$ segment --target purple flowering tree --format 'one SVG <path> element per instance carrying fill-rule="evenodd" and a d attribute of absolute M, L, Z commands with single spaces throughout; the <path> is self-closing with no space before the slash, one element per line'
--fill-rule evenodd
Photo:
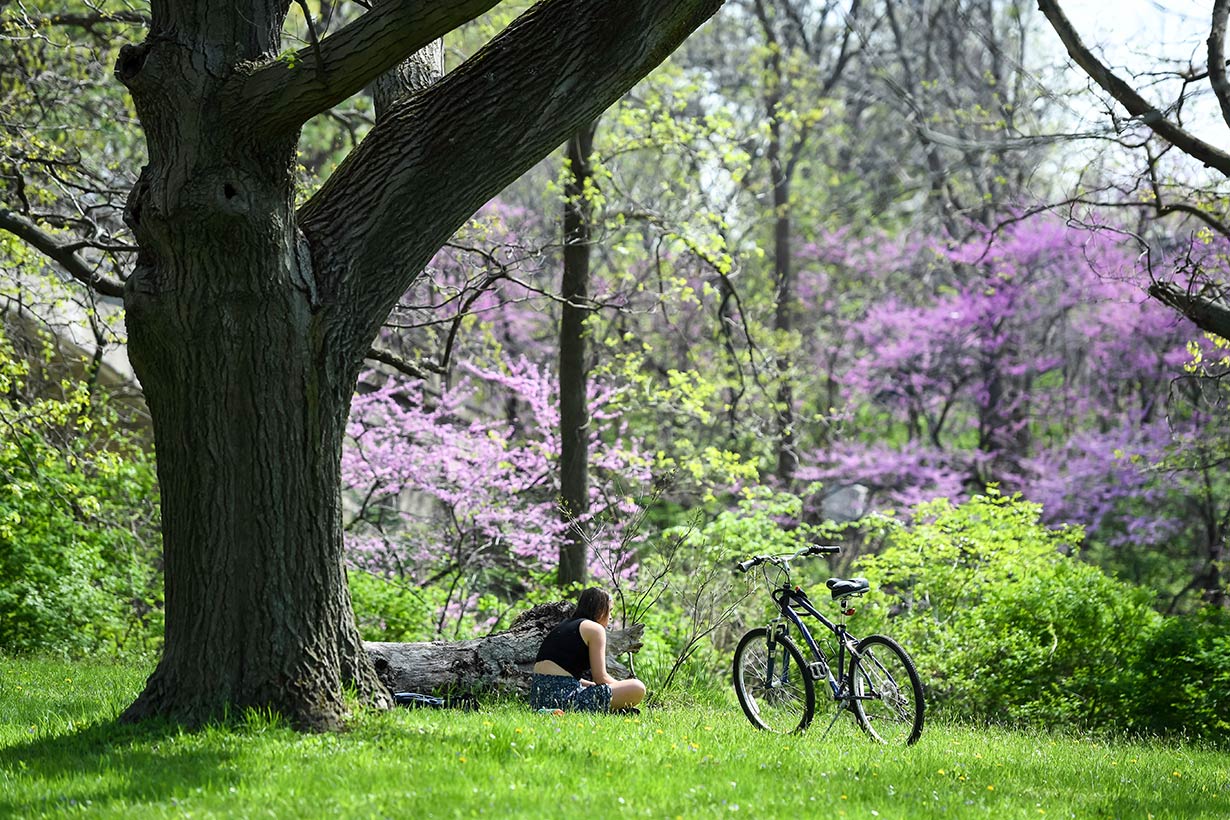
<path fill-rule="evenodd" d="M 840 386 L 842 435 L 812 452 L 799 476 L 834 486 L 857 484 L 866 487 L 875 506 L 899 507 L 937 496 L 959 498 L 994 483 L 1043 504 L 1048 521 L 1084 523 L 1096 548 L 1137 555 L 1150 551 L 1198 563 L 1203 548 L 1222 531 L 1229 495 L 1193 456 L 1194 446 L 1220 429 L 1213 415 L 1191 411 L 1172 382 L 1192 355 L 1188 344 L 1206 347 L 1166 309 L 1146 297 L 1147 273 L 1114 233 L 1076 230 L 1051 217 L 1033 217 L 1002 232 L 953 246 L 885 239 L 848 244 L 840 234 L 810 249 L 814 281 L 864 271 L 869 296 L 816 351 L 821 366 Z M 1135 558 L 1109 562 L 1126 573 L 1148 574 Z"/>
<path fill-rule="evenodd" d="M 557 566 L 560 541 L 567 526 L 559 514 L 558 382 L 547 368 L 522 357 L 498 357 L 490 368 L 463 361 L 455 384 L 435 393 L 422 381 L 395 377 L 354 400 L 342 466 L 344 483 L 354 506 L 347 536 L 348 558 L 354 567 L 408 584 L 446 586 L 447 594 L 437 622 L 440 633 L 467 614 L 481 592 L 522 590 L 531 574 L 545 575 Z M 590 573 L 603 577 L 605 555 L 617 547 L 630 512 L 629 489 L 648 483 L 650 461 L 618 419 L 602 412 L 610 391 L 598 382 L 590 392 L 590 518 L 603 522 L 594 529 Z M 492 409 L 516 405 L 515 414 L 491 413 Z"/>

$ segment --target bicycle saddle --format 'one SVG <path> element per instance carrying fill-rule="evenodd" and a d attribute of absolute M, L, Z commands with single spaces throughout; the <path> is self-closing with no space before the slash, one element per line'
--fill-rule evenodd
<path fill-rule="evenodd" d="M 837 577 L 829 578 L 826 584 L 827 588 L 831 590 L 833 599 L 836 600 L 847 596 L 866 593 L 869 589 L 869 581 L 865 578 L 859 578 L 845 579 Z"/>

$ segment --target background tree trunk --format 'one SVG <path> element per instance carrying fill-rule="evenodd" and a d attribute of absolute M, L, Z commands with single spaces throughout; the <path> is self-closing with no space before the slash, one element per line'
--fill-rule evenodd
<path fill-rule="evenodd" d="M 774 321 L 774 330 L 779 334 L 780 344 L 784 345 L 793 329 L 794 291 L 792 260 L 789 183 L 781 151 L 781 138 L 775 104 L 771 108 L 776 112 L 770 122 L 769 160 L 771 169 L 774 212 L 774 277 L 776 285 Z M 794 400 L 792 364 L 786 353 L 778 352 L 777 364 L 779 384 L 776 396 L 777 476 L 783 487 L 790 488 L 799 462 L 795 438 Z"/>
<path fill-rule="evenodd" d="M 763 105 L 769 121 L 769 134 L 766 152 L 772 194 L 773 218 L 774 330 L 779 338 L 778 345 L 785 345 L 793 328 L 793 313 L 794 287 L 792 266 L 790 182 L 792 167 L 787 155 L 782 120 L 783 97 L 786 80 L 782 63 L 782 49 L 764 2 L 757 0 L 754 6 L 768 46 L 764 62 L 764 80 Z M 794 404 L 792 364 L 786 352 L 779 350 L 774 354 L 778 381 L 774 413 L 777 459 L 775 475 L 787 490 L 792 484 L 798 464 L 794 427 Z"/>
<path fill-rule="evenodd" d="M 588 314 L 592 205 L 585 195 L 586 184 L 591 178 L 590 160 L 597 121 L 580 128 L 569 140 L 567 146 L 568 174 L 565 188 L 563 272 L 561 284 L 562 306 L 559 340 L 560 424 L 560 480 L 563 514 L 568 527 L 560 549 L 558 583 L 562 586 L 584 582 L 587 576 L 587 542 L 584 522 L 580 520 L 588 511 L 588 457 L 589 431 L 587 401 L 587 369 L 584 325 Z"/>

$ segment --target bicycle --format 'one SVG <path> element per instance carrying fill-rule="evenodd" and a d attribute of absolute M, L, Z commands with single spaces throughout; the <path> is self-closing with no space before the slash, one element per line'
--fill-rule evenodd
<path fill-rule="evenodd" d="M 764 627 L 753 629 L 742 637 L 734 654 L 734 687 L 744 713 L 756 728 L 783 733 L 804 731 L 810 726 L 816 706 L 815 681 L 826 680 L 836 711 L 825 732 L 825 737 L 844 712 L 852 713 L 858 725 L 875 741 L 891 745 L 911 745 L 920 738 L 924 719 L 924 702 L 921 682 L 912 659 L 898 643 L 885 635 L 873 635 L 859 640 L 847 630 L 845 618 L 855 613 L 849 602 L 867 593 L 871 587 L 865 578 L 830 578 L 826 583 L 840 612 L 837 622 L 831 621 L 814 608 L 805 591 L 791 582 L 790 561 L 803 556 L 839 554 L 840 546 L 812 545 L 789 555 L 759 555 L 735 564 L 741 573 L 759 565 L 779 613 Z M 802 616 L 812 616 L 831 632 L 836 642 L 827 655 L 803 622 Z M 788 624 L 794 624 L 814 659 L 808 663 L 788 632 Z M 769 580 L 770 566 L 778 571 L 777 579 Z"/>

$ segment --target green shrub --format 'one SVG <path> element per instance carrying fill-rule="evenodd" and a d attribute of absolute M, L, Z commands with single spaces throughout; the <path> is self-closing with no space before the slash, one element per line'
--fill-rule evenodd
<path fill-rule="evenodd" d="M 379 641 L 409 641 L 426 640 L 434 630 L 433 617 L 434 610 L 429 599 L 430 593 L 414 589 L 401 582 L 381 578 L 365 571 L 352 569 L 348 573 L 349 588 L 360 633 L 364 640 Z"/>
<path fill-rule="evenodd" d="M 160 579 L 156 562 L 160 546 L 157 530 L 158 499 L 153 461 L 133 435 L 124 431 L 104 399 L 92 394 L 85 383 L 66 379 L 38 392 L 29 387 L 29 370 L 0 331 L 0 483 L 0 651 L 14 654 L 40 652 L 149 651 L 161 636 Z"/>
<path fill-rule="evenodd" d="M 1195 614 L 1167 617 L 1145 642 L 1141 650 L 1131 688 L 1127 695 L 1129 721 L 1132 728 L 1150 735 L 1185 734 L 1190 737 L 1225 744 L 1230 737 L 1230 612 L 1209 607 Z"/>
<path fill-rule="evenodd" d="M 955 507 L 943 499 L 916 507 L 910 524 L 887 523 L 888 546 L 881 554 L 864 559 L 860 565 L 879 592 L 873 596 L 858 627 L 863 632 L 882 629 L 899 639 L 916 658 L 933 704 L 957 715 L 1009 723 L 1122 725 L 1131 700 L 1134 672 L 1161 617 L 1150 608 L 1150 593 L 1113 579 L 1073 557 L 1082 537 L 1079 528 L 1048 529 L 1040 521 L 1040 506 L 991 492 Z"/>
<path fill-rule="evenodd" d="M 760 485 L 752 485 L 742 490 L 733 508 L 723 509 L 695 533 L 694 543 L 704 545 L 714 557 L 732 561 L 755 554 L 773 554 L 788 553 L 833 535 L 837 528 L 830 525 L 815 525 L 804 522 L 802 496 L 774 490 Z"/>

